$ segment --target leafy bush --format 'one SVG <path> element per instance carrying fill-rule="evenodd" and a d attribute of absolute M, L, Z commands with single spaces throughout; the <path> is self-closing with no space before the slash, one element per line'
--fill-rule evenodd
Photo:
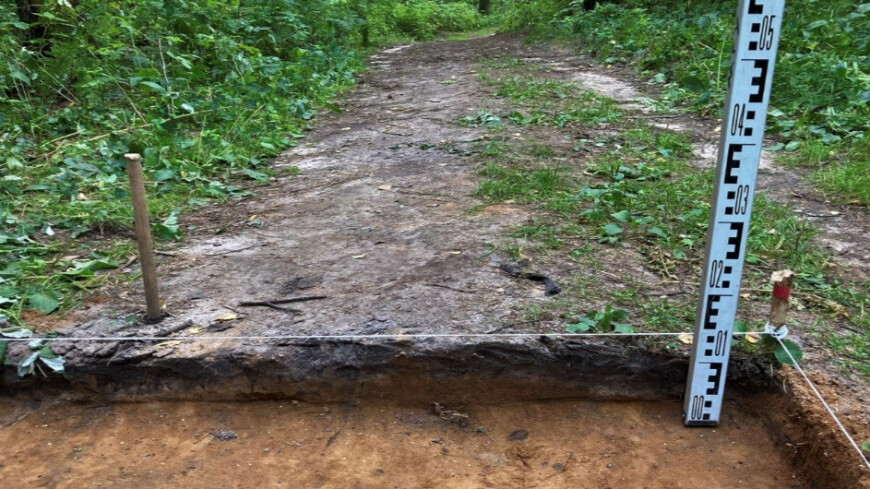
<path fill-rule="evenodd" d="M 439 32 L 470 30 L 480 25 L 480 17 L 475 8 L 467 2 L 452 2 L 442 3 L 430 0 L 411 0 L 406 2 L 374 2 L 368 8 L 365 15 L 368 22 L 372 38 L 377 42 L 389 42 L 397 36 L 408 37 L 420 40 L 429 39 Z"/>
<path fill-rule="evenodd" d="M 772 101 L 774 117 L 781 119 L 773 128 L 790 138 L 822 138 L 831 143 L 844 138 L 863 137 L 870 106 L 870 3 L 858 5 L 844 0 L 830 2 L 811 1 L 787 3 Z M 627 1 L 620 4 L 601 4 L 593 11 L 578 10 L 570 20 L 580 45 L 608 62 L 624 61 L 633 63 L 642 71 L 664 74 L 663 81 L 676 81 L 684 96 L 694 94 L 693 100 L 702 108 L 717 110 L 721 105 L 727 80 L 735 12 L 733 2 L 705 2 L 678 8 L 673 5 L 634 1 Z"/>
<path fill-rule="evenodd" d="M 142 152 L 157 236 L 172 239 L 181 235 L 176 219 L 177 210 L 210 201 L 245 195 L 237 181 L 269 179 L 267 159 L 296 144 L 319 106 L 338 110 L 328 99 L 352 83 L 361 65 L 361 47 L 402 37 L 428 38 L 440 31 L 476 27 L 479 17 L 470 2 L 307 0 L 123 0 L 111 2 L 100 0 L 29 2 L 35 9 L 24 17 L 13 2 L 0 2 L 0 166 L 0 316 L 19 322 L 22 310 L 32 308 L 47 314 L 69 304 L 74 291 L 86 289 L 96 277 L 89 263 L 102 263 L 101 269 L 117 266 L 126 248 L 103 246 L 97 251 L 64 250 L 65 241 L 54 236 L 73 238 L 96 231 L 129 229 L 132 219 L 122 155 L 128 152 Z"/>
<path fill-rule="evenodd" d="M 865 169 L 861 158 L 854 158 L 870 134 L 866 120 L 870 119 L 870 3 L 858 3 L 845 0 L 808 0 L 800 2 L 787 2 L 769 117 L 769 134 L 779 134 L 783 141 L 780 147 L 792 151 L 800 148 L 797 164 L 820 167 L 815 179 L 825 182 L 824 188 L 864 204 L 870 204 L 870 192 L 849 183 L 862 176 Z M 568 32 L 582 51 L 595 56 L 603 63 L 629 63 L 655 82 L 663 85 L 663 99 L 690 106 L 707 115 L 718 115 L 723 103 L 728 77 L 735 16 L 735 1 L 694 2 L 626 0 L 600 3 L 592 10 L 584 10 L 582 0 L 510 0 L 502 3 L 501 20 L 503 28 L 531 27 L 534 33 L 552 35 Z M 829 148 L 819 151 L 820 144 Z"/>

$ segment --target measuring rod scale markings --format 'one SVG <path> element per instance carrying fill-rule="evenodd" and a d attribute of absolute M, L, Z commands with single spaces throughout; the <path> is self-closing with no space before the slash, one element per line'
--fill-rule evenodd
<path fill-rule="evenodd" d="M 719 148 L 705 259 L 683 415 L 685 426 L 714 426 L 718 424 L 723 401 L 725 382 L 753 201 L 784 6 L 784 0 L 740 0 L 738 10 L 728 89 Z"/>

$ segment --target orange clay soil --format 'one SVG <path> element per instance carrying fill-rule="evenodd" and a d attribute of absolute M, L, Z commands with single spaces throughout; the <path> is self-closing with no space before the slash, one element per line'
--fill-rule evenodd
<path fill-rule="evenodd" d="M 55 488 L 309 488 L 320 487 L 353 488 L 413 487 L 464 488 L 492 487 L 505 488 L 548 487 L 595 488 L 794 488 L 809 487 L 772 439 L 759 417 L 728 403 L 720 427 L 713 429 L 686 429 L 680 423 L 681 406 L 675 401 L 629 402 L 554 401 L 492 404 L 400 406 L 388 401 L 363 402 L 355 405 L 316 406 L 284 400 L 237 403 L 162 402 L 95 405 L 4 402 L 0 407 L 0 419 L 7 425 L 0 430 L 0 487 L 7 489 L 44 487 Z"/>

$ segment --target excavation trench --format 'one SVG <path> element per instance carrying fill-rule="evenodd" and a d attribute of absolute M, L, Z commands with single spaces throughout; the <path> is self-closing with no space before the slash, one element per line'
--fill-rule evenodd
<path fill-rule="evenodd" d="M 722 422 L 716 429 L 683 428 L 680 397 L 685 383 L 687 359 L 655 354 L 627 343 L 583 342 L 530 337 L 511 341 L 464 342 L 456 340 L 260 342 L 184 360 L 154 357 L 111 364 L 72 358 L 67 380 L 19 379 L 7 368 L 2 389 L 0 444 L 8 449 L 0 466 L 0 483 L 6 487 L 296 487 L 650 487 L 861 487 L 860 474 L 842 443 L 788 377 L 771 378 L 769 366 L 739 359 L 732 362 Z"/>

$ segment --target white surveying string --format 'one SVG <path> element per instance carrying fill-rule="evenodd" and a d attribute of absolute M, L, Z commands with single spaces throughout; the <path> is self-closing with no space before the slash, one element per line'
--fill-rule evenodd
<path fill-rule="evenodd" d="M 798 363 L 784 343 L 779 337 L 774 335 L 781 346 L 792 362 L 792 364 L 805 380 L 813 392 L 820 401 L 839 428 L 846 437 L 861 459 L 866 467 L 870 470 L 870 461 L 864 454 L 862 449 L 848 432 L 830 405 L 826 401 L 805 372 Z"/>

